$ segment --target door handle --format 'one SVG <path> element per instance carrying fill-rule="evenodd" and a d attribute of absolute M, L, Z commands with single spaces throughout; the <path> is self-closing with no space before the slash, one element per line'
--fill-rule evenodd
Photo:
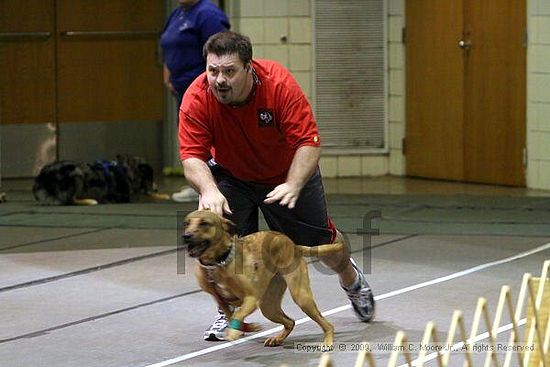
<path fill-rule="evenodd" d="M 462 48 L 464 50 L 469 51 L 471 49 L 472 45 L 471 41 L 469 40 L 460 40 L 458 43 L 458 47 Z"/>

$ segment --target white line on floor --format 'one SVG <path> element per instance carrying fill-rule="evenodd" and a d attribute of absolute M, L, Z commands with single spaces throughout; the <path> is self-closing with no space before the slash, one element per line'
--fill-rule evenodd
<path fill-rule="evenodd" d="M 396 296 L 422 288 L 441 283 L 464 276 L 492 267 L 504 264 L 516 260 L 550 249 L 550 243 L 543 245 L 507 258 L 483 264 L 461 271 L 454 273 L 428 281 L 386 293 L 375 297 L 376 301 Z M 221 350 L 256 339 L 282 331 L 282 325 L 265 331 L 248 336 L 232 342 L 227 342 L 180 356 L 161 362 L 145 366 L 146 367 L 163 367 Z M 344 311 L 350 309 L 352 305 L 345 305 L 321 313 L 326 316 Z M 296 321 L 296 325 L 302 324 L 312 319 L 306 317 Z"/>

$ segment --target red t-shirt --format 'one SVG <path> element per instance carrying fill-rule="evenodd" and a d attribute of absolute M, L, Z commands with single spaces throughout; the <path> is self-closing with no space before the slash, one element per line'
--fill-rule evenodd
<path fill-rule="evenodd" d="M 303 146 L 320 146 L 320 141 L 317 126 L 310 105 L 298 84 L 287 69 L 275 62 L 266 60 L 255 60 L 251 63 L 257 75 L 254 95 L 245 105 L 236 107 L 219 103 L 209 88 L 205 72 L 201 74 L 186 91 L 179 113 L 179 140 L 181 161 L 193 157 L 206 161 L 212 155 L 217 163 L 229 171 L 238 179 L 265 184 L 279 184 L 284 182 L 296 150 Z"/>

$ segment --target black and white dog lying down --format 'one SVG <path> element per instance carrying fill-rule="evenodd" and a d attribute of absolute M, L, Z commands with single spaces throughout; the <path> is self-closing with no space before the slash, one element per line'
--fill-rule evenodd
<path fill-rule="evenodd" d="M 79 163 L 68 161 L 60 161 L 49 164 L 43 167 L 34 182 L 33 193 L 36 200 L 43 205 L 94 205 L 100 203 L 127 203 L 145 197 L 161 200 L 167 200 L 168 196 L 164 194 L 158 194 L 154 178 L 154 169 L 140 157 L 125 157 L 117 156 L 116 160 L 110 161 L 99 160 L 92 163 Z"/>

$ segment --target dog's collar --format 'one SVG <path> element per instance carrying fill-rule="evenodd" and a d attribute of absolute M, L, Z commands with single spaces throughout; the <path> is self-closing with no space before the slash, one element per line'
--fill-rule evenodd
<path fill-rule="evenodd" d="M 230 247 L 230 249 L 217 259 L 216 260 L 214 264 L 205 264 L 201 261 L 199 260 L 200 263 L 202 267 L 209 269 L 215 269 L 213 268 L 223 267 L 232 261 L 235 254 L 235 247 L 236 236 L 235 236 L 231 238 Z"/>

